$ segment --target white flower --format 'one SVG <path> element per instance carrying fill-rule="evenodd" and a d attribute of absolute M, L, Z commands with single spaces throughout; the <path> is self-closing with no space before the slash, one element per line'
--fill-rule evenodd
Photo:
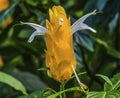
<path fill-rule="evenodd" d="M 86 30 L 84 29 L 90 30 L 95 33 L 97 31 L 95 30 L 83 22 L 90 16 L 96 14 L 96 10 L 95 10 L 92 12 L 87 14 L 80 18 L 74 23 L 73 23 L 71 27 L 72 31 L 72 33 L 73 35 L 76 31 L 81 30 Z M 40 25 L 34 23 L 24 22 L 26 23 L 22 22 L 20 23 L 25 24 L 26 24 L 34 28 L 35 30 L 31 36 L 30 37 L 28 41 L 28 42 L 32 42 L 35 36 L 38 35 L 43 35 L 47 32 L 47 28 L 44 27 Z M 61 17 L 59 23 L 62 24 L 63 20 Z"/>

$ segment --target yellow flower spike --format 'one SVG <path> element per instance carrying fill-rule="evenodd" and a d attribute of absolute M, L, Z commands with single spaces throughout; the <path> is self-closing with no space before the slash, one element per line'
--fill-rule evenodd
<path fill-rule="evenodd" d="M 81 83 L 75 71 L 76 67 L 76 61 L 74 53 L 73 45 L 73 41 L 72 34 L 74 34 L 76 31 L 81 30 L 87 29 L 92 31 L 95 32 L 96 32 L 95 30 L 90 27 L 86 24 L 84 22 L 88 17 L 95 14 L 95 11 L 91 12 L 79 19 L 71 26 L 70 22 L 70 18 L 67 18 L 64 8 L 60 6 L 53 6 L 53 8 L 51 9 L 49 9 L 49 13 L 50 21 L 48 20 L 46 20 L 46 28 L 40 25 L 39 25 L 32 23 L 24 23 L 22 24 L 26 24 L 34 28 L 35 30 L 33 34 L 30 37 L 28 41 L 29 42 L 33 41 L 34 37 L 37 35 L 43 35 L 45 36 L 45 40 L 47 48 L 45 52 L 46 54 L 46 65 L 49 69 L 48 71 L 48 75 L 52 77 L 57 81 L 61 82 L 70 78 L 73 73 L 74 73 L 77 80 L 81 87 L 86 88 L 88 88 L 82 83 Z"/>

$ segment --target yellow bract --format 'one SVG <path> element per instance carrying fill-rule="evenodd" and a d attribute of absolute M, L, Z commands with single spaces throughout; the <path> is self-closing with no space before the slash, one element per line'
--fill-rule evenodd
<path fill-rule="evenodd" d="M 3 67 L 4 64 L 1 56 L 0 57 L 0 67 Z"/>
<path fill-rule="evenodd" d="M 73 40 L 72 35 L 79 30 L 85 30 L 85 29 L 93 31 L 91 32 L 96 32 L 95 30 L 83 22 L 90 16 L 96 14 L 96 10 L 95 10 L 92 12 L 87 14 L 80 18 L 75 22 L 71 25 L 70 22 L 70 18 L 67 18 L 64 8 L 60 6 L 53 6 L 53 8 L 49 10 L 50 21 L 48 20 L 46 20 L 46 27 L 44 27 L 40 25 L 33 23 L 27 22 L 22 24 L 26 24 L 34 28 L 35 30 L 30 37 L 28 41 L 28 42 L 32 42 L 35 36 L 40 35 L 45 35 L 46 47 L 47 45 L 46 54 L 46 66 L 49 68 L 47 72 L 49 73 L 47 74 L 56 80 L 60 82 L 61 82 L 70 78 L 73 72 L 79 84 L 82 88 L 87 88 L 79 79 L 77 75 L 75 70 L 76 68 L 76 61 L 73 48 Z"/>
<path fill-rule="evenodd" d="M 6 10 L 9 6 L 9 4 L 8 0 L 0 0 L 0 11 Z M 0 23 L 0 27 L 3 29 L 9 25 L 11 23 L 12 23 L 13 20 L 11 16 L 9 16 L 1 25 Z"/>
<path fill-rule="evenodd" d="M 10 24 L 12 23 L 13 19 L 11 16 L 9 17 L 4 21 L 6 22 L 3 22 L 0 26 L 0 27 L 4 29 L 6 27 Z"/>
<path fill-rule="evenodd" d="M 47 45 L 46 54 L 46 66 L 49 68 L 47 72 L 49 73 L 47 74 L 56 80 L 60 82 L 61 82 L 70 78 L 73 73 L 74 73 L 75 76 L 77 81 L 82 88 L 86 89 L 88 87 L 82 83 L 79 79 L 75 70 L 76 68 L 76 61 L 73 48 L 73 40 L 72 35 L 79 30 L 85 30 L 85 29 L 93 31 L 91 32 L 96 32 L 96 30 L 95 30 L 83 22 L 90 16 L 96 14 L 96 10 L 95 10 L 92 12 L 87 14 L 80 18 L 75 22 L 71 25 L 70 22 L 70 18 L 67 18 L 64 8 L 60 6 L 53 6 L 53 8 L 49 10 L 50 21 L 48 20 L 46 20 L 46 27 L 44 27 L 40 25 L 33 23 L 28 22 L 24 23 L 22 21 L 22 24 L 26 24 L 34 28 L 35 30 L 30 37 L 28 41 L 28 42 L 32 42 L 35 36 L 40 35 L 45 35 L 46 47 Z"/>
<path fill-rule="evenodd" d="M 67 17 L 64 8 L 60 6 L 55 6 L 51 9 L 49 9 L 49 11 L 50 21 L 46 20 L 46 27 L 48 30 L 45 34 L 45 39 L 47 48 L 46 53 L 46 65 L 49 69 L 49 74 L 56 80 L 60 82 L 70 78 L 73 73 L 73 71 L 71 65 L 74 65 L 75 70 L 76 68 L 76 60 L 74 55 L 73 44 L 72 32 L 70 23 L 70 19 L 68 18 Z"/>
<path fill-rule="evenodd" d="M 8 0 L 0 0 L 0 11 L 7 9 L 9 5 Z"/>

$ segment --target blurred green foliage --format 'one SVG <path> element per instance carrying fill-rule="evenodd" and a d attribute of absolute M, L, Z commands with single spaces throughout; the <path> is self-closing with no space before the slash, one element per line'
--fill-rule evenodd
<path fill-rule="evenodd" d="M 46 48 L 43 36 L 39 36 L 35 37 L 35 40 L 31 43 L 27 43 L 28 38 L 34 30 L 30 27 L 20 24 L 20 21 L 27 22 L 31 22 L 39 24 L 45 26 L 45 19 L 48 18 L 48 9 L 55 5 L 60 5 L 64 7 L 66 11 L 67 15 L 71 17 L 71 23 L 85 14 L 94 10 L 97 9 L 97 15 L 92 16 L 85 21 L 87 24 L 96 29 L 97 33 L 95 34 L 85 30 L 76 32 L 73 37 L 74 41 L 74 48 L 77 61 L 77 73 L 87 72 L 79 76 L 80 80 L 87 85 L 90 91 L 83 91 L 79 88 L 79 90 L 74 91 L 76 86 L 79 87 L 75 78 L 70 79 L 65 85 L 64 89 L 62 93 L 64 93 L 64 90 L 73 91 L 65 93 L 67 98 L 85 98 L 85 96 L 88 98 L 116 98 L 120 97 L 120 38 L 120 1 L 118 0 L 9 0 L 9 7 L 4 10 L 0 11 L 0 55 L 3 60 L 3 64 L 0 68 L 0 73 L 7 74 L 15 78 L 14 82 L 19 80 L 23 84 L 26 89 L 28 93 L 27 97 L 23 96 L 23 94 L 14 88 L 21 88 L 12 86 L 13 85 L 10 78 L 6 77 L 4 77 L 0 74 L 0 80 L 3 82 L 0 82 L 0 98 L 17 98 L 15 97 L 24 98 L 46 98 L 52 94 L 56 94 L 52 96 L 55 96 L 61 94 L 61 90 L 59 93 L 59 88 L 61 84 L 50 78 L 48 76 L 46 73 L 45 64 L 45 50 Z M 10 17 L 12 17 L 12 22 L 8 24 L 6 21 Z M 6 22 L 7 26 L 3 28 L 1 25 Z M 76 97 L 76 91 L 81 91 L 78 93 L 78 97 Z M 103 74 L 100 77 L 96 76 L 96 74 Z M 7 78 L 7 86 L 3 80 L 5 80 L 6 82 L 6 78 Z M 112 87 L 110 84 L 108 83 L 112 83 Z M 103 79 L 99 78 L 102 76 Z M 42 70 L 38 70 L 42 68 Z M 111 80 L 108 78 L 112 78 Z"/>

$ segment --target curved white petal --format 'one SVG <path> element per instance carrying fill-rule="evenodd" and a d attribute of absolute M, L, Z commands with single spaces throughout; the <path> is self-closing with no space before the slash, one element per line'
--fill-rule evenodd
<path fill-rule="evenodd" d="M 94 11 L 85 15 L 79 19 L 74 23 L 73 22 L 72 29 L 72 34 L 79 30 L 87 29 L 93 31 L 91 32 L 96 32 L 96 31 L 84 23 L 85 20 L 90 16 L 96 13 L 96 10 L 94 10 Z"/>
<path fill-rule="evenodd" d="M 28 42 L 32 42 L 35 36 L 38 35 L 37 32 L 38 31 L 34 31 L 30 37 L 29 36 Z"/>
<path fill-rule="evenodd" d="M 25 23 L 21 22 L 22 24 L 26 24 L 34 28 L 35 29 L 36 29 L 30 37 L 28 41 L 28 42 L 32 42 L 35 36 L 38 35 L 44 35 L 45 33 L 46 31 L 47 33 L 47 29 L 44 27 L 43 26 L 32 23 L 27 22 Z"/>
<path fill-rule="evenodd" d="M 87 25 L 88 24 L 83 23 L 81 26 L 81 29 L 79 30 L 86 29 L 93 31 L 92 32 L 96 33 L 96 30 L 95 30 Z"/>

